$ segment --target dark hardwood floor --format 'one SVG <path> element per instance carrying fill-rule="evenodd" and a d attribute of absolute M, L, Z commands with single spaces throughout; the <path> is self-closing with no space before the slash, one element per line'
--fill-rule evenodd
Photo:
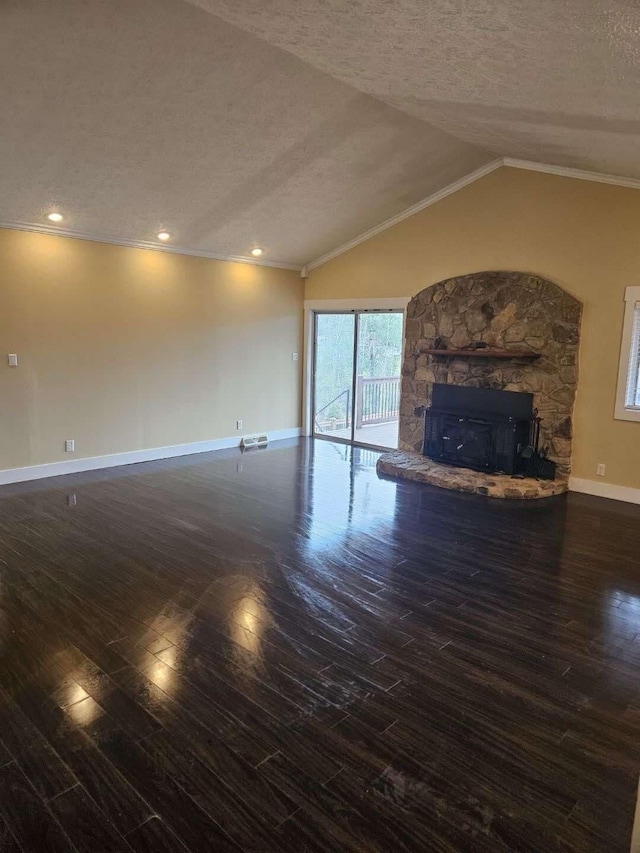
<path fill-rule="evenodd" d="M 318 441 L 293 441 L 243 455 L 234 450 L 0 488 L 0 851 L 9 851 L 524 851 L 626 851 L 629 847 L 640 760 L 640 507 L 573 494 L 530 504 L 494 501 L 376 477 L 376 453 Z"/>

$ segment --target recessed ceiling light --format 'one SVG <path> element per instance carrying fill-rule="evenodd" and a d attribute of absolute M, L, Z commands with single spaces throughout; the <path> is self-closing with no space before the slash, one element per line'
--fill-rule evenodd
<path fill-rule="evenodd" d="M 49 214 L 48 215 L 48 219 L 53 222 L 57 223 L 62 221 L 63 219 L 63 215 L 58 212 L 53 212 Z"/>
<path fill-rule="evenodd" d="M 169 240 L 171 236 L 169 232 L 163 231 L 162 231 L 157 234 L 158 239 L 164 242 Z"/>
<path fill-rule="evenodd" d="M 262 248 L 258 247 L 254 247 L 251 251 L 251 253 L 254 257 L 258 257 L 262 255 L 264 250 Z"/>

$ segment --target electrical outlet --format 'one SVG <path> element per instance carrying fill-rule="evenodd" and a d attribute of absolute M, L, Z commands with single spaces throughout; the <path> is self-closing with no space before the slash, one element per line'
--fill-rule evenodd
<path fill-rule="evenodd" d="M 599 463 L 597 466 L 596 472 L 597 476 L 605 476 L 606 469 L 606 465 L 603 463 Z"/>
<path fill-rule="evenodd" d="M 299 360 L 299 356 L 297 352 L 293 352 L 292 355 L 292 359 L 295 363 L 296 362 Z"/>
<path fill-rule="evenodd" d="M 77 503 L 76 493 L 72 493 L 67 496 L 67 505 L 71 506 L 75 506 Z"/>
<path fill-rule="evenodd" d="M 237 420 L 237 430 L 242 430 L 243 428 L 243 420 Z"/>
<path fill-rule="evenodd" d="M 18 365 L 18 358 L 17 354 L 10 353 L 9 355 L 8 353 L 8 366 L 11 367 L 16 368 Z"/>
<path fill-rule="evenodd" d="M 238 462 L 236 465 L 236 471 L 239 473 L 243 472 L 243 464 L 242 462 Z"/>
<path fill-rule="evenodd" d="M 75 441 L 73 440 L 65 440 L 65 452 L 75 452 Z"/>

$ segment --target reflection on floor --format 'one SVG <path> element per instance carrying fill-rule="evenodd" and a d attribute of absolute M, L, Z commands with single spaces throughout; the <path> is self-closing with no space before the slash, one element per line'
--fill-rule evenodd
<path fill-rule="evenodd" d="M 379 424 L 367 425 L 354 430 L 354 438 L 356 442 L 384 448 L 398 449 L 398 431 L 399 423 L 396 421 Z M 325 431 L 321 434 L 327 437 L 335 437 L 348 440 L 351 439 L 351 429 L 337 429 Z"/>
<path fill-rule="evenodd" d="M 243 454 L 228 451 L 0 488 L 0 850 L 275 851 L 627 851 L 640 761 L 640 508 L 575 494 L 530 505 L 515 505 L 376 477 L 376 452 L 306 439 Z"/>

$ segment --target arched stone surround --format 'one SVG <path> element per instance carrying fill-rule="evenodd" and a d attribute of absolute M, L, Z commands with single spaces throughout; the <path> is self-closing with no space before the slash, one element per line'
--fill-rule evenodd
<path fill-rule="evenodd" d="M 539 276 L 514 271 L 487 271 L 445 280 L 424 289 L 410 301 L 407 311 L 401 394 L 399 444 L 401 450 L 422 451 L 425 407 L 429 406 L 433 382 L 531 392 L 542 421 L 540 445 L 550 447 L 550 457 L 557 463 L 559 476 L 567 476 L 570 470 L 573 408 L 578 378 L 578 352 L 582 304 L 556 284 Z M 434 356 L 426 353 L 426 349 L 459 349 L 468 347 L 474 341 L 484 341 L 491 347 L 509 350 L 526 350 L 541 354 L 537 361 L 485 359 Z"/>

